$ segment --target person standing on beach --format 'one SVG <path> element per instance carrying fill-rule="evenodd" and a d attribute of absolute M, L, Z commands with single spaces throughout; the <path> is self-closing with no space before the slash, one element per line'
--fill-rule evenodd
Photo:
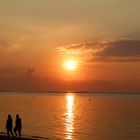
<path fill-rule="evenodd" d="M 14 131 L 15 135 L 19 137 L 20 139 L 22 126 L 21 119 L 18 114 L 16 115 L 15 126 Z M 18 135 L 17 133 L 18 131 Z"/>
<path fill-rule="evenodd" d="M 12 136 L 14 136 L 13 133 L 12 129 L 13 131 L 13 124 L 11 115 L 8 115 L 8 117 L 6 123 L 7 134 L 9 138 L 9 134 L 10 132 Z"/>

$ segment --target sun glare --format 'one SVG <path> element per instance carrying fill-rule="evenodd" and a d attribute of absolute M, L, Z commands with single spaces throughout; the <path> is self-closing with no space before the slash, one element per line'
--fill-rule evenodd
<path fill-rule="evenodd" d="M 65 68 L 68 70 L 72 71 L 76 69 L 77 65 L 76 61 L 72 60 L 67 60 L 65 63 Z"/>

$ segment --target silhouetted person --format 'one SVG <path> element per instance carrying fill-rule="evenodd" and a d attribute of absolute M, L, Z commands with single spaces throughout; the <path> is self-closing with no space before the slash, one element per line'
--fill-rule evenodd
<path fill-rule="evenodd" d="M 19 137 L 20 139 L 22 126 L 21 119 L 18 114 L 16 115 L 15 126 L 14 131 L 15 135 Z M 18 135 L 17 133 L 18 131 Z"/>
<path fill-rule="evenodd" d="M 10 132 L 13 137 L 13 130 L 12 132 L 13 128 L 13 124 L 11 115 L 8 115 L 8 117 L 6 123 L 7 134 L 9 138 L 9 134 Z"/>

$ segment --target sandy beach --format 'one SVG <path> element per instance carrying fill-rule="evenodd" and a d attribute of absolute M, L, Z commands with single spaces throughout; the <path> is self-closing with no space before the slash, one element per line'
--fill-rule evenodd
<path fill-rule="evenodd" d="M 35 137 L 37 138 L 31 137 L 21 137 L 20 140 L 41 140 L 48 139 L 50 138 L 45 138 Z M 19 138 L 17 137 L 9 137 L 9 138 L 5 135 L 0 135 L 0 140 L 19 140 Z"/>
<path fill-rule="evenodd" d="M 10 137 L 8 138 L 8 137 L 4 135 L 0 135 L 0 140 L 9 140 L 9 139 L 12 140 L 16 140 L 20 138 L 14 137 Z M 20 140 L 39 140 L 34 138 L 29 138 L 21 137 Z"/>

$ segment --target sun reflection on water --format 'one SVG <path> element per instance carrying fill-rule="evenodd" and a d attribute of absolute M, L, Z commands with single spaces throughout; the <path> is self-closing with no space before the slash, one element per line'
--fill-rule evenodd
<path fill-rule="evenodd" d="M 66 114 L 65 112 L 66 118 L 66 125 L 65 123 L 66 131 L 66 139 L 68 140 L 72 140 L 72 136 L 74 131 L 74 96 L 73 95 L 69 95 L 67 96 L 66 97 Z"/>

